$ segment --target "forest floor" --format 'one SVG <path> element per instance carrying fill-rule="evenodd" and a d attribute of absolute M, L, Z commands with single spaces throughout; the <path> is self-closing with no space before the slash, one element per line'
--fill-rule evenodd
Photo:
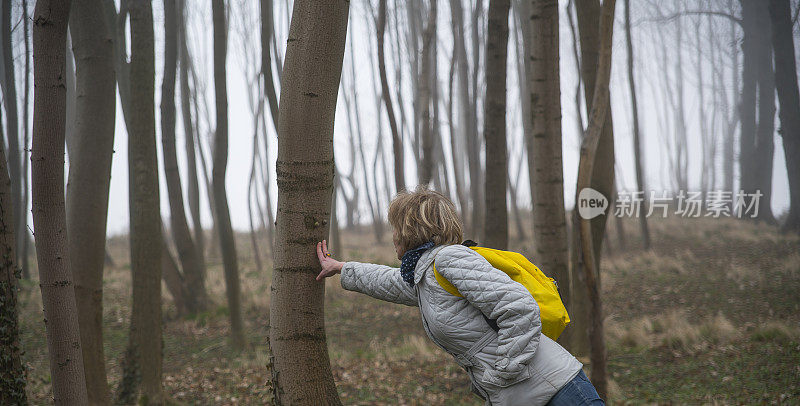
<path fill-rule="evenodd" d="M 708 219 L 652 220 L 652 250 L 642 250 L 633 220 L 626 222 L 628 245 L 622 249 L 613 231 L 602 263 L 602 281 L 610 375 L 610 404 L 800 404 L 800 237 L 778 233 L 774 228 L 732 220 Z M 469 391 L 469 379 L 450 357 L 426 338 L 416 308 L 386 303 L 340 288 L 338 275 L 326 281 L 326 332 L 334 376 L 343 404 L 482 405 L 482 401 Z M 241 233 L 238 238 L 244 312 L 249 343 L 247 350 L 233 354 L 227 343 L 228 323 L 220 259 L 209 257 L 208 287 L 215 303 L 211 310 L 190 318 L 177 318 L 169 296 L 164 288 L 164 383 L 167 394 L 178 403 L 196 405 L 247 405 L 268 403 L 266 344 L 271 273 L 268 260 L 263 271 L 257 271 L 249 236 Z M 120 379 L 120 363 L 127 340 L 130 311 L 130 274 L 126 237 L 111 237 L 108 247 L 116 264 L 106 270 L 104 288 L 104 333 L 109 383 L 115 389 Z M 51 404 L 50 378 L 38 280 L 22 281 L 20 316 L 30 404 Z M 332 249 L 337 259 L 398 265 L 388 233 L 378 242 L 369 227 L 356 231 L 342 231 L 343 249 Z M 530 242 L 512 242 L 510 249 L 529 254 Z M 578 357 L 588 366 L 588 357 Z"/>

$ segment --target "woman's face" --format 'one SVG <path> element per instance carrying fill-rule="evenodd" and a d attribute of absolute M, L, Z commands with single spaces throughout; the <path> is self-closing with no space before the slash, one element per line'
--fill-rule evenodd
<path fill-rule="evenodd" d="M 394 230 L 393 233 L 393 241 L 397 256 L 398 260 L 402 260 L 402 257 L 404 253 L 404 251 L 400 246 L 398 242 L 398 234 L 396 230 Z"/>

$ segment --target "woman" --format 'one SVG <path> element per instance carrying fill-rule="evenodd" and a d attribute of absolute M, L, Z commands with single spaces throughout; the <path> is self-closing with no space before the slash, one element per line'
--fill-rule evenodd
<path fill-rule="evenodd" d="M 465 369 L 471 380 L 471 390 L 491 405 L 603 405 L 602 401 L 582 370 L 582 364 L 560 345 L 541 333 L 541 323 L 537 303 L 522 285 L 512 281 L 508 275 L 492 266 L 477 252 L 458 243 L 462 240 L 462 228 L 453 203 L 439 192 L 419 188 L 414 192 L 401 192 L 390 204 L 388 217 L 393 230 L 393 238 L 397 256 L 401 261 L 400 269 L 375 264 L 338 261 L 332 258 L 325 240 L 317 244 L 317 252 L 322 269 L 317 281 L 341 272 L 341 284 L 344 289 L 360 292 L 382 300 L 413 306 L 419 306 L 425 331 L 434 342 L 454 357 L 457 363 Z M 434 261 L 437 271 L 458 289 L 464 297 L 454 296 L 443 289 L 436 281 L 433 270 Z M 496 320 L 497 331 L 490 326 L 487 319 Z"/>

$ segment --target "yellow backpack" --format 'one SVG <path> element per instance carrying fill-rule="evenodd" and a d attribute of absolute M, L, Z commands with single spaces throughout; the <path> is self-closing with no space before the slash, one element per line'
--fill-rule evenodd
<path fill-rule="evenodd" d="M 570 321 L 567 311 L 560 298 L 555 280 L 546 276 L 541 270 L 519 253 L 476 246 L 474 242 L 468 240 L 463 243 L 480 254 L 494 267 L 508 274 L 511 279 L 523 285 L 533 296 L 539 307 L 543 334 L 554 340 L 558 338 Z M 448 292 L 456 296 L 463 297 L 459 290 L 437 271 L 434 263 L 434 275 L 439 285 Z M 496 320 L 490 320 L 484 316 L 491 327 L 497 330 Z"/>

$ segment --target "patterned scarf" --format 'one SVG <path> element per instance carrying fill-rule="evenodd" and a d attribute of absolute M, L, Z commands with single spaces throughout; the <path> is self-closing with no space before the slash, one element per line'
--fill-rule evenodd
<path fill-rule="evenodd" d="M 403 280 L 413 287 L 414 285 L 414 271 L 417 263 L 422 254 L 428 249 L 432 248 L 435 245 L 431 240 L 418 246 L 404 253 L 402 257 L 400 270 Z"/>

